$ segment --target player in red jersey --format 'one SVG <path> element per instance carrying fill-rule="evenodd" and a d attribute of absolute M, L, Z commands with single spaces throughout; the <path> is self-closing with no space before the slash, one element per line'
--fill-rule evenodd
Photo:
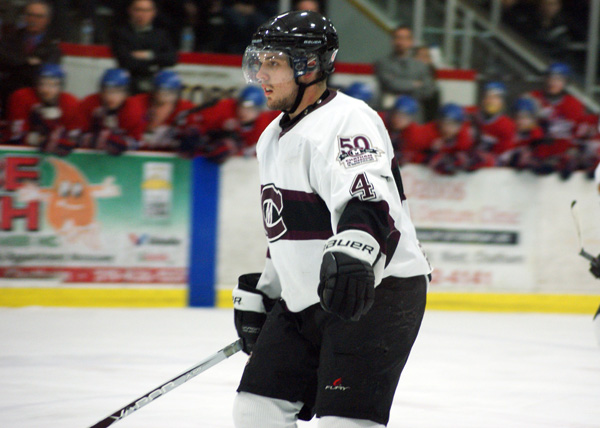
<path fill-rule="evenodd" d="M 278 116 L 279 112 L 263 110 L 266 100 L 261 88 L 254 86 L 246 86 L 236 98 L 229 98 L 221 100 L 215 105 L 206 109 L 202 110 L 203 128 L 206 134 L 203 144 L 201 144 L 199 153 L 207 158 L 221 162 L 231 155 L 238 155 L 253 156 L 255 152 L 255 146 L 264 129 Z"/>
<path fill-rule="evenodd" d="M 472 148 L 473 142 L 470 130 L 467 123 L 463 108 L 456 104 L 452 103 L 447 103 L 440 108 L 437 120 L 423 125 L 421 132 L 421 138 L 423 138 L 430 154 L 428 163 L 431 168 L 438 173 L 446 175 L 451 175 L 458 171 L 466 168 L 468 159 L 467 153 Z"/>
<path fill-rule="evenodd" d="M 135 149 L 144 129 L 144 123 L 143 118 L 144 112 L 140 103 L 128 97 L 128 90 L 130 83 L 130 75 L 126 70 L 117 68 L 105 70 L 100 82 L 100 92 L 90 95 L 82 100 L 79 106 L 80 113 L 82 117 L 82 134 L 79 147 L 104 150 L 113 155 L 118 155 L 127 150 Z"/>
<path fill-rule="evenodd" d="M 514 107 L 514 118 L 517 130 L 516 137 L 516 147 L 503 158 L 501 164 L 515 168 L 519 170 L 530 168 L 536 170 L 535 160 L 538 158 L 534 154 L 543 143 L 544 139 L 544 134 L 543 130 L 537 121 L 537 106 L 535 100 L 529 97 L 522 97 L 516 100 Z"/>
<path fill-rule="evenodd" d="M 202 133 L 199 114 L 188 114 L 191 110 L 195 108 L 194 104 L 187 100 L 181 98 L 182 83 L 180 78 L 176 72 L 169 70 L 164 70 L 157 73 L 154 79 L 154 92 L 134 96 L 133 101 L 141 104 L 144 114 L 145 128 L 140 142 L 138 146 L 138 150 L 155 150 L 168 151 L 179 150 L 183 144 L 182 140 L 192 137 L 196 139 Z"/>
<path fill-rule="evenodd" d="M 579 162 L 579 169 L 584 171 L 586 178 L 593 180 L 596 167 L 600 162 L 600 118 L 598 114 L 587 114 L 580 125 L 578 135 L 581 146 Z"/>
<path fill-rule="evenodd" d="M 388 130 L 394 148 L 396 161 L 401 165 L 408 163 L 424 163 L 428 157 L 428 148 L 427 141 L 423 138 L 422 126 L 415 121 L 418 111 L 418 103 L 413 97 L 406 95 L 402 95 L 397 98 L 392 109 L 384 115 L 384 121 Z"/>
<path fill-rule="evenodd" d="M 10 96 L 8 104 L 9 136 L 9 143 L 22 144 L 38 147 L 40 150 L 63 156 L 71 152 L 75 145 L 80 132 L 80 117 L 77 110 L 78 100 L 72 95 L 63 91 L 65 73 L 58 64 L 44 64 L 40 69 L 35 87 L 19 89 Z"/>
<path fill-rule="evenodd" d="M 563 178 L 567 178 L 576 166 L 574 159 L 578 154 L 577 144 L 576 140 L 579 126 L 584 122 L 585 114 L 585 109 L 582 103 L 573 96 L 566 92 L 566 87 L 571 71 L 569 66 L 564 63 L 552 63 L 547 70 L 544 89 L 531 92 L 531 96 L 535 98 L 540 107 L 539 116 L 540 123 L 544 131 L 547 143 L 539 148 L 537 155 L 544 167 L 540 169 L 541 174 L 558 170 Z"/>
<path fill-rule="evenodd" d="M 491 82 L 484 86 L 484 96 L 482 100 L 481 109 L 473 118 L 473 125 L 475 129 L 475 151 L 478 157 L 488 157 L 487 154 L 491 154 L 494 158 L 496 163 L 502 163 L 502 159 L 498 159 L 504 154 L 515 148 L 516 127 L 512 119 L 504 113 L 505 107 L 506 86 L 501 82 Z"/>

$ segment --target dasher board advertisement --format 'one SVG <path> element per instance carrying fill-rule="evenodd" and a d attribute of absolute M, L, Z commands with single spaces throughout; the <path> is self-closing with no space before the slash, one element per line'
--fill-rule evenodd
<path fill-rule="evenodd" d="M 89 151 L 78 151 L 62 158 L 30 150 L 1 146 L 0 154 L 0 276 L 4 278 L 33 278 L 55 277 L 64 282 L 172 284 L 184 284 L 187 280 L 190 210 L 190 162 L 170 155 L 135 153 L 117 157 Z"/>

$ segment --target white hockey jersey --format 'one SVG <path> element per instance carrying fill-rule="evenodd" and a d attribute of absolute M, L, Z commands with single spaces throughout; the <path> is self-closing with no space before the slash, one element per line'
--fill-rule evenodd
<path fill-rule="evenodd" d="M 387 276 L 408 277 L 429 274 L 431 268 L 419 245 L 404 197 L 399 172 L 394 161 L 394 151 L 387 131 L 378 114 L 364 103 L 339 92 L 331 91 L 312 110 L 295 118 L 283 130 L 280 124 L 283 114 L 272 122 L 261 135 L 257 147 L 261 188 L 263 222 L 268 241 L 268 258 L 257 288 L 271 297 L 282 297 L 291 311 L 298 312 L 320 301 L 317 292 L 324 247 L 328 238 L 343 231 L 356 230 L 367 233 L 376 240 L 382 253 L 374 267 L 377 285 Z"/>

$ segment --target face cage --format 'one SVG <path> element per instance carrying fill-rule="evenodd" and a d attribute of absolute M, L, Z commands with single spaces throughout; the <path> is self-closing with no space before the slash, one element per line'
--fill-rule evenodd
<path fill-rule="evenodd" d="M 319 66 L 318 58 L 315 54 L 301 55 L 295 55 L 291 56 L 280 50 L 269 48 L 259 48 L 255 46 L 248 46 L 244 54 L 242 64 L 242 68 L 245 79 L 248 84 L 259 85 L 263 83 L 274 84 L 284 83 L 294 81 L 301 76 L 316 70 Z M 284 62 L 290 70 L 283 69 L 277 70 L 270 68 L 268 60 L 273 60 L 278 63 L 279 68 Z M 268 82 L 264 82 L 258 76 L 264 63 L 265 69 L 262 71 L 270 76 Z"/>

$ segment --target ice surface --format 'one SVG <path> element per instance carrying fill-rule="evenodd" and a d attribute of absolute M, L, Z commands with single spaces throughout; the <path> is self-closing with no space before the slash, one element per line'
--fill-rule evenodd
<path fill-rule="evenodd" d="M 389 427 L 424 428 L 584 428 L 600 427 L 600 348 L 595 342 L 590 316 L 563 315 L 463 313 L 429 311 L 397 391 Z M 236 339 L 230 310 L 168 309 L 151 310 L 25 308 L 21 309 L 0 309 L 0 428 L 86 428 Z M 236 386 L 245 362 L 245 356 L 240 353 L 223 362 L 119 422 L 113 427 L 176 428 L 232 427 L 231 408 Z M 298 427 L 317 427 L 314 420 Z"/>

